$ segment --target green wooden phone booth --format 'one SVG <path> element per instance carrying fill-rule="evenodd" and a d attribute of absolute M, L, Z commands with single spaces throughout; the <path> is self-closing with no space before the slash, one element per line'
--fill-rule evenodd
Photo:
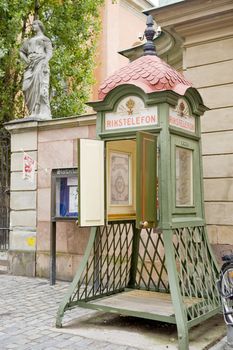
<path fill-rule="evenodd" d="M 216 284 L 218 269 L 209 245 L 205 228 L 202 177 L 200 117 L 206 109 L 199 94 L 184 77 L 156 56 L 150 48 L 146 47 L 144 56 L 130 63 L 105 80 L 99 91 L 99 101 L 91 103 L 97 114 L 97 140 L 79 140 L 79 226 L 91 226 L 91 233 L 83 260 L 71 285 L 59 308 L 56 326 L 61 328 L 64 312 L 77 306 L 177 324 L 179 349 L 188 350 L 188 329 L 217 313 L 219 309 L 219 299 Z"/>

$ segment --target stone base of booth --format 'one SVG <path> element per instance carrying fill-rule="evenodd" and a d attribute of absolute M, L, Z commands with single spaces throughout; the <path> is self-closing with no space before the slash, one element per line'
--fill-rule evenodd
<path fill-rule="evenodd" d="M 36 266 L 35 259 L 35 255 L 36 257 L 35 251 L 11 251 L 11 249 L 8 253 L 9 269 L 9 273 L 15 275 L 22 276 L 35 277 L 35 264 Z"/>

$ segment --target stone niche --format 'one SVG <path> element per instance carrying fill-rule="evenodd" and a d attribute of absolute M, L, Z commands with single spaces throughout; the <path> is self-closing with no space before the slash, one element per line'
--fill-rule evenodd
<path fill-rule="evenodd" d="M 11 134 L 11 186 L 10 205 L 11 209 L 10 220 L 10 246 L 8 254 L 10 267 L 9 272 L 15 275 L 50 277 L 50 239 L 51 217 L 51 175 L 52 169 L 69 168 L 77 168 L 77 138 L 95 138 L 96 132 L 95 122 L 97 118 L 95 114 L 76 117 L 41 121 L 30 119 L 22 119 L 13 121 L 7 124 L 6 128 Z M 74 221 L 57 222 L 56 259 L 56 266 L 57 278 L 63 280 L 72 280 L 83 255 L 89 235 L 89 229 L 79 228 Z M 26 153 L 35 161 L 35 174 L 32 180 L 23 179 L 23 155 Z"/>

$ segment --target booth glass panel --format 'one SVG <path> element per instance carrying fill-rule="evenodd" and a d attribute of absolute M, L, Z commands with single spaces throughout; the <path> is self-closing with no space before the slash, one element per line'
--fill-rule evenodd
<path fill-rule="evenodd" d="M 199 146 L 197 141 L 188 139 L 186 138 L 172 135 L 171 142 L 171 164 L 172 186 L 172 211 L 174 215 L 180 215 L 190 215 L 198 217 L 201 217 L 201 207 L 200 203 L 201 193 L 201 180 L 199 175 L 200 171 L 199 160 L 200 162 L 199 153 Z"/>
<path fill-rule="evenodd" d="M 107 213 L 108 221 L 122 220 L 127 219 L 135 219 L 136 203 L 135 195 L 136 185 L 135 181 L 136 161 L 136 144 L 135 140 L 123 140 L 119 141 L 110 141 L 106 143 L 107 155 L 106 173 L 107 191 Z"/>
<path fill-rule="evenodd" d="M 180 147 L 176 147 L 176 206 L 193 206 L 193 150 L 187 149 Z"/>
<path fill-rule="evenodd" d="M 110 155 L 110 172 L 111 170 L 110 177 L 110 205 L 130 205 L 132 202 L 132 197 L 131 180 L 130 182 L 131 174 L 131 170 L 132 158 L 130 154 L 126 154 L 122 153 L 112 152 Z"/>

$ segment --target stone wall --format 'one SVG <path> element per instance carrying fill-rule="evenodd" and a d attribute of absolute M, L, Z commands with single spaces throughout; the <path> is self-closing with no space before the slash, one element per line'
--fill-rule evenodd
<path fill-rule="evenodd" d="M 226 32 L 224 36 L 215 40 L 206 40 L 192 46 L 187 46 L 185 52 L 185 75 L 198 89 L 202 97 L 204 102 L 210 109 L 204 115 L 202 119 L 202 138 L 203 160 L 204 192 L 206 220 L 210 239 L 215 248 L 216 255 L 219 260 L 224 251 L 232 250 L 233 246 L 233 156 L 233 104 L 232 100 L 233 92 L 233 38 L 229 38 L 229 32 Z"/>
<path fill-rule="evenodd" d="M 37 171 L 36 167 L 34 182 L 31 182 L 23 180 L 23 152 L 27 152 L 33 159 L 37 160 L 37 141 L 38 137 L 35 122 L 31 121 L 31 122 L 14 123 L 14 127 L 9 129 L 11 132 L 11 183 L 10 204 L 11 208 L 10 225 L 11 230 L 10 235 L 10 248 L 8 253 L 10 272 L 15 275 L 22 275 L 35 276 L 35 262 L 36 240 L 36 224 L 37 216 L 36 211 Z"/>
<path fill-rule="evenodd" d="M 10 265 L 10 274 L 19 275 L 49 277 L 50 238 L 51 200 L 51 169 L 77 167 L 77 138 L 95 138 L 95 115 L 77 117 L 45 121 L 36 121 L 24 119 L 8 123 L 6 127 L 11 133 L 12 150 L 11 167 L 11 226 L 9 255 Z M 57 223 L 56 266 L 58 279 L 68 280 L 72 279 L 83 254 L 89 235 L 89 229 L 76 227 L 75 221 Z M 33 182 L 23 179 L 23 152 L 28 153 L 37 163 L 35 178 Z"/>

